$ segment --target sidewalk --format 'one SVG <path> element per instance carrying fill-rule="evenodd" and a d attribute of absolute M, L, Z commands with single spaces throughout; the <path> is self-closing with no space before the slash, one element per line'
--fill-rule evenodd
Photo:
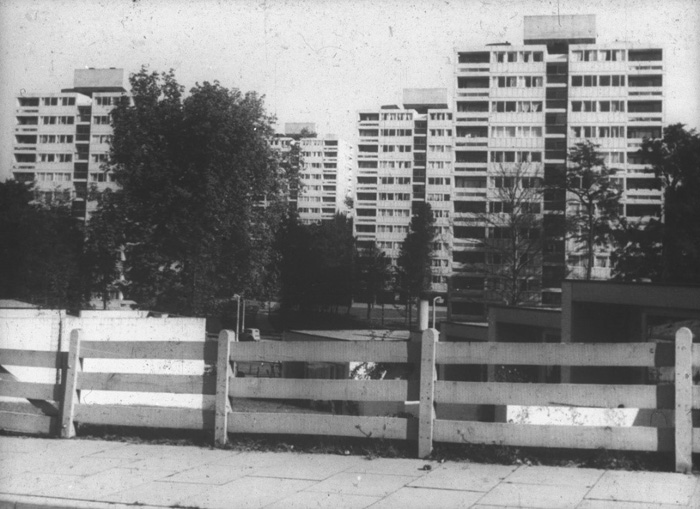
<path fill-rule="evenodd" d="M 442 463 L 410 459 L 366 459 L 362 457 L 288 453 L 227 451 L 186 446 L 151 445 L 77 439 L 65 440 L 0 436 L 0 509 L 41 507 L 80 508 L 156 507 L 301 509 L 312 508 L 473 508 L 517 507 L 602 509 L 661 508 L 700 508 L 700 477 L 677 474 L 550 467 L 511 466 L 448 462 Z"/>

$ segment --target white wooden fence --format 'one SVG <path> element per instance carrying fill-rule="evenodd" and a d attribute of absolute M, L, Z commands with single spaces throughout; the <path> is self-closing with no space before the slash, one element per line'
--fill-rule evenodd
<path fill-rule="evenodd" d="M 579 344 L 467 343 L 439 342 L 437 330 L 423 331 L 420 342 L 349 341 L 293 342 L 236 342 L 234 333 L 222 330 L 217 342 L 88 341 L 79 330 L 72 331 L 69 354 L 0 350 L 0 365 L 26 365 L 61 369 L 62 384 L 33 384 L 10 379 L 0 373 L 0 396 L 27 398 L 28 403 L 0 403 L 0 429 L 74 436 L 76 423 L 213 430 L 216 444 L 225 444 L 230 433 L 260 433 L 344 436 L 406 440 L 417 442 L 419 458 L 431 454 L 433 442 L 442 442 L 541 447 L 674 452 L 677 471 L 688 472 L 692 467 L 692 452 L 700 453 L 700 428 L 693 428 L 692 409 L 700 409 L 700 389 L 693 384 L 692 367 L 700 365 L 700 346 L 694 346 L 691 330 L 682 327 L 676 334 L 675 345 L 664 343 Z M 435 404 L 482 405 L 524 405 L 658 409 L 674 413 L 672 428 L 554 425 L 540 425 L 436 419 Z M 456 382 L 436 380 L 437 364 L 560 366 L 590 366 L 675 367 L 674 385 L 624 385 L 479 382 Z M 415 380 L 325 380 L 234 377 L 236 362 L 317 362 L 344 363 L 371 362 L 413 364 L 419 368 Z M 237 411 L 234 398 L 258 398 L 392 402 L 419 401 L 418 417 L 404 416 L 391 417 L 288 413 L 254 413 Z M 84 390 L 153 392 L 215 396 L 216 410 L 184 408 L 86 404 L 80 397 Z M 174 359 L 201 360 L 216 366 L 216 374 L 182 375 L 83 372 L 82 363 L 86 359 Z"/>

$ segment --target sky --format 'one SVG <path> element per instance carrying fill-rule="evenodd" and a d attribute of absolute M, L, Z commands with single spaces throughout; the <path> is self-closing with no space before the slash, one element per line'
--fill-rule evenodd
<path fill-rule="evenodd" d="M 11 176 L 13 127 L 16 98 L 21 92 L 56 92 L 72 86 L 74 69 L 90 67 L 123 67 L 126 77 L 144 65 L 154 72 L 174 69 L 177 81 L 188 89 L 198 82 L 218 80 L 223 86 L 264 94 L 267 110 L 278 118 L 278 131 L 283 132 L 285 122 L 315 122 L 319 134 L 333 134 L 354 143 L 356 111 L 401 102 L 403 88 L 446 88 L 451 92 L 454 48 L 478 47 L 494 42 L 523 43 L 523 15 L 596 14 L 598 43 L 617 41 L 646 42 L 665 48 L 666 123 L 681 122 L 694 129 L 700 125 L 700 0 L 480 0 L 323 0 L 219 0 L 0 0 L 0 181 Z"/>

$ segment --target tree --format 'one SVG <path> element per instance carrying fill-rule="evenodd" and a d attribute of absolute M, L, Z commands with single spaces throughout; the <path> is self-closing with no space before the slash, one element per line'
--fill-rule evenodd
<path fill-rule="evenodd" d="M 578 252 L 583 254 L 586 261 L 586 270 L 585 279 L 591 279 L 596 248 L 611 246 L 617 228 L 620 212 L 620 200 L 623 192 L 613 179 L 615 171 L 606 167 L 604 159 L 598 151 L 599 145 L 585 141 L 577 144 L 569 150 L 569 162 L 564 185 L 567 193 L 567 231 L 571 240 L 575 242 Z"/>
<path fill-rule="evenodd" d="M 611 259 L 613 279 L 628 281 L 634 281 L 647 280 L 656 282 L 662 280 L 662 258 L 664 234 L 665 228 L 663 223 L 655 217 L 646 222 L 637 221 L 631 222 L 624 221 L 616 236 L 616 248 L 611 254 Z"/>
<path fill-rule="evenodd" d="M 694 129 L 688 130 L 681 124 L 672 124 L 663 129 L 663 138 L 645 139 L 640 150 L 646 161 L 651 165 L 660 181 L 663 189 L 663 220 L 662 245 L 660 261 L 659 279 L 666 282 L 700 282 L 700 136 Z M 649 232 L 651 236 L 658 234 L 656 228 Z"/>
<path fill-rule="evenodd" d="M 263 100 L 255 94 L 222 87 L 218 82 L 196 84 L 185 99 L 172 71 L 160 74 L 143 69 L 130 77 L 132 102 L 122 101 L 111 113 L 113 133 L 109 163 L 121 188 L 114 193 L 113 203 L 118 209 L 104 215 L 119 216 L 117 239 L 103 243 L 107 252 L 112 254 L 115 243 L 124 242 L 126 257 L 124 271 L 129 284 L 129 297 L 150 308 L 200 316 L 215 313 L 236 293 L 253 299 L 261 293 L 268 267 L 273 259 L 271 249 L 276 230 L 286 209 L 273 205 L 282 200 L 288 183 L 287 173 L 269 142 L 273 134 L 273 119 L 265 112 Z M 257 206 L 261 197 L 266 200 L 267 206 Z M 93 229 L 91 239 L 99 238 L 98 231 Z"/>
<path fill-rule="evenodd" d="M 544 189 L 539 171 L 525 163 L 517 163 L 509 167 L 500 166 L 499 174 L 495 179 L 495 189 L 489 204 L 489 210 L 480 218 L 487 226 L 489 233 L 483 241 L 485 252 L 485 262 L 480 268 L 488 282 L 492 293 L 507 305 L 518 305 L 533 299 L 540 285 L 542 260 L 542 200 Z"/>
<path fill-rule="evenodd" d="M 433 244 L 436 234 L 436 230 L 434 226 L 435 221 L 430 204 L 426 202 L 419 202 L 414 204 L 413 213 L 408 233 L 401 245 L 399 256 L 397 262 L 397 280 L 399 289 L 406 296 L 408 307 L 408 313 L 409 327 L 411 323 L 412 307 L 413 299 L 419 297 L 430 290 L 432 273 L 431 264 L 433 253 Z"/>
<path fill-rule="evenodd" d="M 356 268 L 356 281 L 355 294 L 357 298 L 364 300 L 367 304 L 367 319 L 371 319 L 371 311 L 377 299 L 386 289 L 387 285 L 390 280 L 390 260 L 383 251 L 378 248 L 375 242 L 372 242 L 369 247 L 357 251 Z"/>
<path fill-rule="evenodd" d="M 282 302 L 285 312 L 297 307 L 304 312 L 315 310 L 337 310 L 338 306 L 350 306 L 352 302 L 354 241 L 351 220 L 343 215 L 337 213 L 333 220 L 311 225 L 304 225 L 300 223 L 297 216 L 293 215 L 287 220 L 278 240 L 278 245 L 282 255 Z"/>
<path fill-rule="evenodd" d="M 83 239 L 82 225 L 72 217 L 69 203 L 60 201 L 48 203 L 35 200 L 33 186 L 11 180 L 0 184 L 0 278 L 0 298 L 12 298 L 30 302 L 42 307 L 78 309 L 87 303 L 88 298 L 81 269 L 81 254 Z"/>

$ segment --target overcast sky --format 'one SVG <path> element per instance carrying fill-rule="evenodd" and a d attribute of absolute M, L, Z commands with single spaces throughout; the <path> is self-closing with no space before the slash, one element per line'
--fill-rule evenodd
<path fill-rule="evenodd" d="M 615 41 L 647 42 L 665 47 L 666 123 L 681 122 L 697 129 L 700 117 L 700 2 L 696 0 L 515 1 L 511 0 L 413 1 L 315 0 L 233 1 L 162 0 L 0 0 L 0 181 L 11 175 L 11 153 L 15 98 L 21 92 L 54 92 L 72 86 L 74 69 L 88 67 L 122 67 L 127 75 L 146 65 L 157 71 L 174 68 L 178 81 L 188 89 L 196 82 L 218 80 L 225 86 L 264 93 L 268 111 L 277 115 L 280 132 L 286 122 L 316 122 L 319 134 L 335 133 L 353 143 L 356 110 L 401 101 L 401 89 L 415 87 L 451 87 L 453 48 L 506 41 L 516 44 L 523 42 L 523 15 L 596 14 L 599 43 Z"/>

